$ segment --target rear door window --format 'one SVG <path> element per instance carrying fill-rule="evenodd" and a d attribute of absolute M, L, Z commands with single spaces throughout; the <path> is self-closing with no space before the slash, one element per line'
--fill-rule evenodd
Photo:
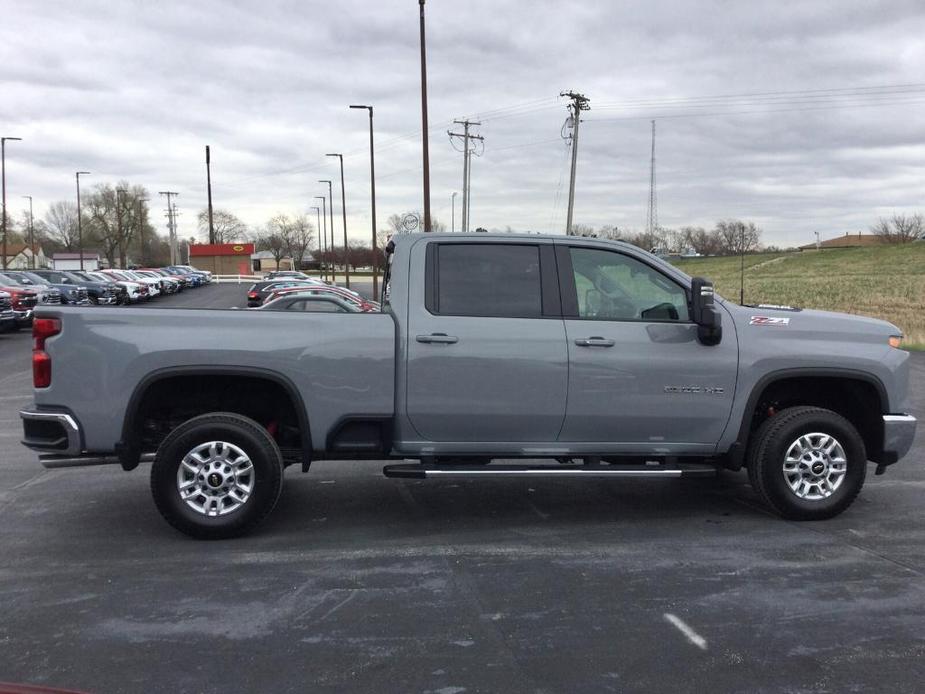
<path fill-rule="evenodd" d="M 431 311 L 440 315 L 537 318 L 542 316 L 542 289 L 539 246 L 524 244 L 497 244 L 443 243 L 435 244 L 432 280 L 435 291 L 431 291 Z"/>

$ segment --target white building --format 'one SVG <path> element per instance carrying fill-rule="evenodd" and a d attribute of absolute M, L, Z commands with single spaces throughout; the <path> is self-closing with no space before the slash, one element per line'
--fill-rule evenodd
<path fill-rule="evenodd" d="M 59 252 L 52 255 L 53 266 L 55 270 L 77 270 L 81 269 L 81 253 Z M 83 251 L 83 270 L 94 271 L 100 269 L 101 265 L 100 260 L 100 255 L 95 252 L 91 252 Z"/>

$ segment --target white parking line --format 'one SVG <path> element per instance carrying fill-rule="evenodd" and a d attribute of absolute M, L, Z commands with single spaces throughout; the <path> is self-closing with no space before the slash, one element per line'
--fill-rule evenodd
<path fill-rule="evenodd" d="M 664 618 L 681 632 L 689 642 L 702 650 L 707 650 L 707 641 L 676 615 L 669 613 L 665 613 Z"/>

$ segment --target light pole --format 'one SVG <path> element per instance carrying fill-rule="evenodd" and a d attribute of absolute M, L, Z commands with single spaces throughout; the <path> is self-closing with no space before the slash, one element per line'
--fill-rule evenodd
<path fill-rule="evenodd" d="M 78 171 L 76 174 L 77 200 L 78 234 L 79 267 L 82 272 L 84 268 L 83 259 L 84 261 L 82 234 L 82 220 L 81 209 L 80 186 L 80 175 L 90 175 L 90 172 L 82 171 Z"/>
<path fill-rule="evenodd" d="M 207 175 L 208 218 L 209 226 L 209 244 L 215 244 L 215 238 L 213 220 L 213 207 L 212 200 L 211 177 L 210 152 L 210 145 L 205 145 L 205 152 Z"/>
<path fill-rule="evenodd" d="M 451 232 L 455 232 L 455 200 L 458 192 L 453 191 L 451 198 Z"/>
<path fill-rule="evenodd" d="M 144 233 L 144 222 L 143 217 L 144 203 L 148 201 L 148 199 L 144 197 L 137 197 L 135 201 L 136 203 L 136 213 L 138 228 L 139 239 L 142 267 L 148 267 Z"/>
<path fill-rule="evenodd" d="M 2 137 L 0 140 L 0 177 L 2 177 L 2 262 L 0 265 L 3 269 L 7 269 L 7 220 L 6 197 L 5 164 L 5 145 L 6 141 L 21 141 L 22 138 L 14 137 Z"/>
<path fill-rule="evenodd" d="M 22 198 L 29 200 L 29 231 L 30 261 L 31 269 L 35 270 L 35 252 L 34 235 L 33 212 L 33 199 L 31 195 L 26 195 Z"/>
<path fill-rule="evenodd" d="M 425 0 L 419 0 L 420 26 L 421 76 L 422 112 L 423 144 L 424 227 L 425 232 L 431 232 L 430 192 L 428 125 L 427 90 L 426 67 L 425 18 Z"/>
<path fill-rule="evenodd" d="M 376 210 L 375 177 L 374 158 L 373 125 L 373 107 L 366 105 L 351 105 L 350 109 L 368 109 L 369 119 L 370 153 L 371 206 L 372 218 L 372 252 L 373 274 L 373 300 L 378 300 L 378 260 Z"/>
<path fill-rule="evenodd" d="M 332 282 L 336 285 L 336 263 L 334 263 L 334 231 L 333 208 L 333 184 L 331 180 L 320 180 L 317 182 L 326 183 L 329 189 L 328 203 L 328 212 L 330 216 L 330 223 L 329 227 L 330 233 L 330 242 L 329 246 L 331 254 L 332 264 Z"/>
<path fill-rule="evenodd" d="M 312 206 L 308 209 L 316 211 L 316 227 L 320 236 L 321 230 L 321 212 L 320 207 L 316 206 Z M 319 270 L 323 271 L 323 254 L 319 260 Z M 321 255 L 321 243 L 319 240 L 319 255 Z"/>
<path fill-rule="evenodd" d="M 330 153 L 325 156 L 339 157 L 342 194 L 343 236 L 344 234 L 344 249 L 345 283 L 347 288 L 350 289 L 349 249 L 347 234 L 346 220 L 345 199 L 344 172 L 343 165 L 343 155 L 339 153 Z"/>
<path fill-rule="evenodd" d="M 324 249 L 322 259 L 323 278 L 327 282 L 328 276 L 327 265 L 325 262 L 325 258 L 328 254 L 327 235 L 327 231 L 326 229 L 327 225 L 326 204 L 327 198 L 323 196 L 314 196 L 314 199 L 322 201 L 322 224 L 323 234 L 322 236 Z"/>
<path fill-rule="evenodd" d="M 116 192 L 117 233 L 120 255 L 120 264 L 124 270 L 125 268 L 126 262 L 124 250 L 124 238 L 122 226 L 122 197 L 127 191 L 121 188 L 117 188 Z"/>

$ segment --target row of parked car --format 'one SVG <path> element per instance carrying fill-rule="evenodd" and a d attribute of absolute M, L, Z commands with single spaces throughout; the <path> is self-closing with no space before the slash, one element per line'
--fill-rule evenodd
<path fill-rule="evenodd" d="M 110 269 L 93 271 L 36 269 L 32 270 L 0 270 L 0 333 L 31 326 L 35 308 L 44 305 L 128 305 L 202 286 L 212 281 L 212 274 L 187 265 L 177 265 L 158 268 Z"/>
<path fill-rule="evenodd" d="M 254 309 L 265 310 L 278 310 L 310 312 L 349 313 L 378 312 L 381 308 L 379 303 L 365 298 L 356 292 L 346 288 L 326 283 L 297 271 L 275 271 L 264 276 L 264 280 L 253 284 L 247 291 L 247 306 Z"/>

